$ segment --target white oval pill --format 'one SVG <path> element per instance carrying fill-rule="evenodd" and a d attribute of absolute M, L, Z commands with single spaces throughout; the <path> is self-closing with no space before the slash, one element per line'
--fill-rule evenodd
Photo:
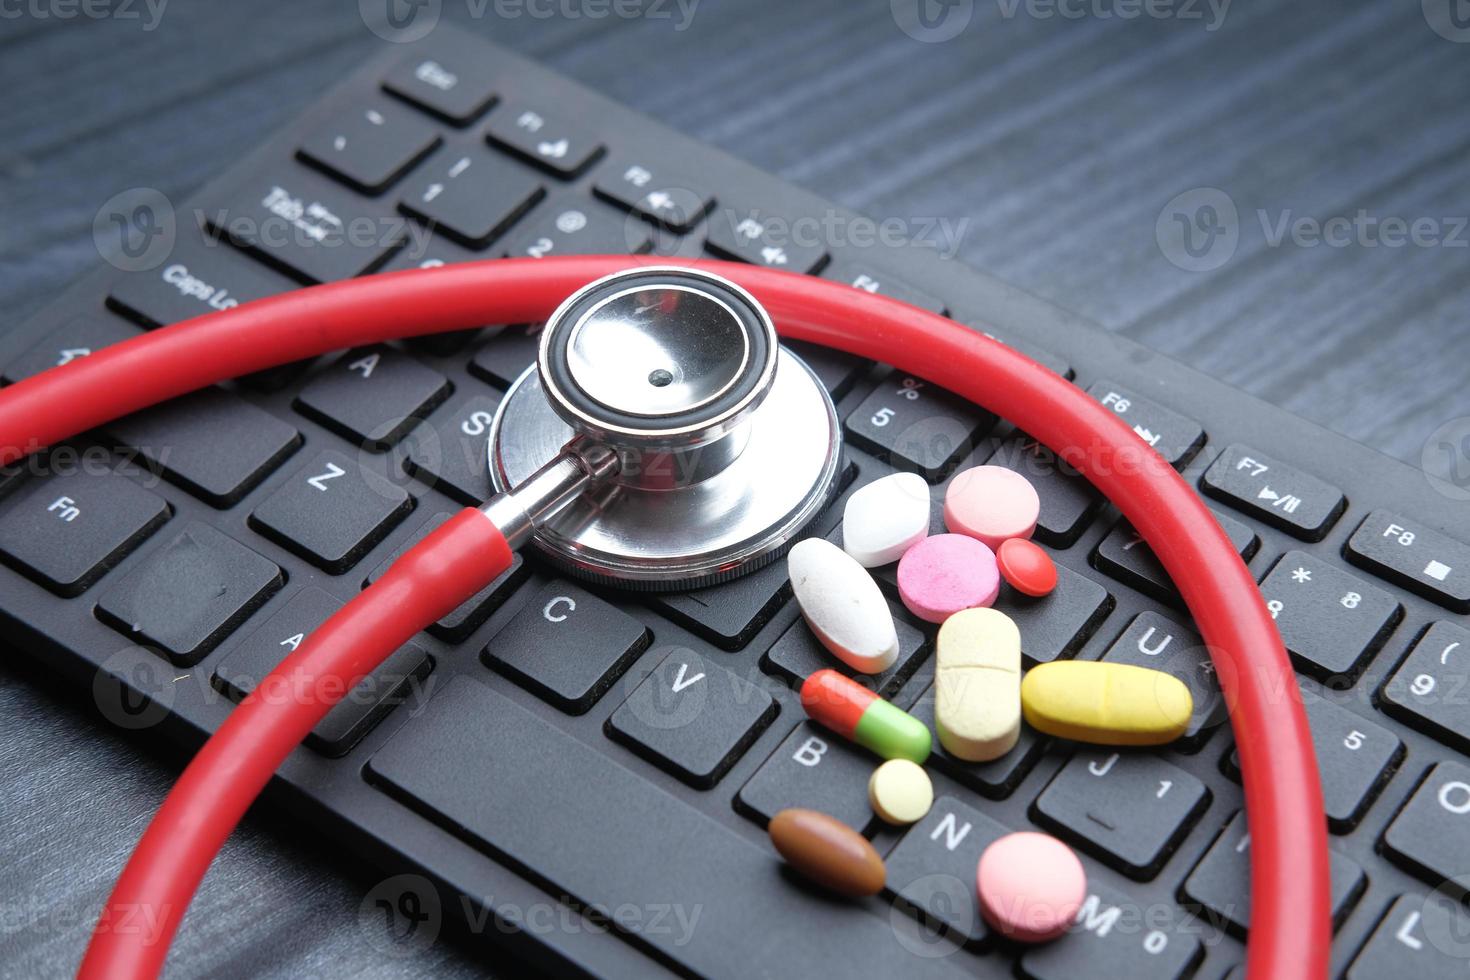
<path fill-rule="evenodd" d="M 821 643 L 846 664 L 859 672 L 873 674 L 880 673 L 896 662 L 899 646 L 892 614 L 877 584 L 866 570 L 844 551 L 825 539 L 810 538 L 795 544 L 788 556 L 788 570 L 794 593 L 806 622 Z"/>
<path fill-rule="evenodd" d="M 843 525 L 843 549 L 864 567 L 871 568 L 897 561 L 912 546 L 926 537 L 930 526 L 931 502 L 929 486 L 921 476 L 911 473 L 894 473 L 859 489 L 850 496 L 845 506 Z"/>
<path fill-rule="evenodd" d="M 1019 738 L 1021 715 L 1021 653 L 1019 629 L 1007 615 L 991 608 L 970 608 L 950 616 L 939 629 L 936 643 L 935 720 L 938 739 L 948 753 L 966 761 L 983 762 L 998 758 L 1013 748 Z"/>

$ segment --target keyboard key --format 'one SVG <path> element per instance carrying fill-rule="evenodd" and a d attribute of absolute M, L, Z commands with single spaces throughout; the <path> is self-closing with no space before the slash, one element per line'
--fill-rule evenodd
<path fill-rule="evenodd" d="M 493 143 L 562 178 L 575 177 L 603 154 L 604 148 L 593 133 L 576 124 L 523 103 L 508 103 L 498 108 L 488 121 L 487 138 Z"/>
<path fill-rule="evenodd" d="M 662 164 L 652 162 L 652 156 L 630 155 L 623 158 L 612 160 L 601 169 L 593 187 L 597 195 L 623 207 L 645 219 L 677 233 L 689 232 L 714 205 L 714 196 L 701 186 L 701 182 L 665 168 Z"/>
<path fill-rule="evenodd" d="M 1470 922 L 1456 901 L 1437 893 L 1433 896 L 1401 895 L 1396 899 L 1352 963 L 1345 980 L 1381 980 L 1412 977 L 1416 980 L 1460 980 L 1465 974 L 1465 937 L 1470 931 Z"/>
<path fill-rule="evenodd" d="M 1224 450 L 1202 477 L 1201 484 L 1206 493 L 1250 515 L 1306 541 L 1320 541 L 1346 508 L 1346 500 L 1341 491 L 1319 479 L 1244 445 L 1234 444 Z"/>
<path fill-rule="evenodd" d="M 1120 519 L 1093 552 L 1094 565 L 1115 579 L 1145 594 L 1166 602 L 1179 603 L 1180 599 L 1176 588 L 1152 550 L 1127 520 Z M 1248 562 L 1259 549 L 1260 539 L 1252 529 L 1237 520 L 1212 510 L 1214 516 L 1243 560 Z"/>
<path fill-rule="evenodd" d="M 475 120 L 495 101 L 494 69 L 489 59 L 476 52 L 467 52 L 463 55 L 440 55 L 433 58 L 413 56 L 404 60 L 384 78 L 382 86 L 386 91 L 457 126 L 463 126 Z"/>
<path fill-rule="evenodd" d="M 1433 766 L 1385 832 L 1383 842 L 1386 852 L 1434 887 L 1438 887 L 1448 878 L 1463 889 L 1465 870 L 1470 867 L 1470 768 L 1457 761 L 1442 761 Z"/>
<path fill-rule="evenodd" d="M 99 618 L 138 643 L 152 644 L 178 666 L 191 666 L 203 658 L 282 586 L 284 578 L 279 566 L 208 525 L 189 522 L 177 537 L 154 551 L 103 595 L 96 608 Z"/>
<path fill-rule="evenodd" d="M 375 270 L 399 247 L 407 232 L 405 221 L 366 199 L 301 165 L 282 166 L 252 174 L 217 208 L 206 212 L 209 225 L 216 233 L 307 284 L 347 279 Z"/>
<path fill-rule="evenodd" d="M 875 756 L 810 721 L 798 725 L 739 791 L 735 801 L 737 808 L 763 825 L 779 811 L 792 807 L 815 809 L 833 817 L 864 833 L 875 819 L 867 793 L 868 780 L 878 761 Z"/>
<path fill-rule="evenodd" d="M 778 560 L 755 572 L 728 582 L 683 593 L 660 593 L 651 597 L 652 604 L 662 613 L 723 649 L 734 650 L 741 648 L 772 618 L 791 593 L 785 560 Z"/>
<path fill-rule="evenodd" d="M 650 912 L 668 909 L 693 914 L 690 902 L 698 901 L 698 928 L 629 928 L 682 974 L 727 975 L 735 962 L 742 973 L 761 976 L 904 976 L 919 967 L 929 974 L 953 975 L 944 964 L 909 951 L 883 917 L 854 913 L 853 906 L 791 886 L 781 862 L 765 843 L 748 840 L 628 768 L 610 762 L 606 754 L 478 681 L 460 676 L 443 689 L 370 760 L 369 779 L 449 831 L 550 882 L 575 906 L 611 910 L 631 899 Z M 603 805 L 567 805 L 567 801 L 585 799 L 591 787 Z"/>
<path fill-rule="evenodd" d="M 5 382 L 14 383 L 54 367 L 60 366 L 104 348 L 139 335 L 140 331 L 123 320 L 104 311 L 93 314 L 84 314 L 71 318 L 47 333 L 43 339 L 7 365 L 4 372 Z"/>
<path fill-rule="evenodd" d="M 1152 754 L 1089 750 L 1076 753 L 1052 780 L 1033 806 L 1035 818 L 1128 876 L 1147 881 L 1157 875 L 1209 802 L 1211 792 L 1196 778 Z"/>
<path fill-rule="evenodd" d="M 372 104 L 359 107 L 332 118 L 319 128 L 299 149 L 298 154 L 304 160 L 365 194 L 379 195 L 438 146 L 440 138 L 434 127 L 407 110 L 381 100 L 375 100 Z"/>
<path fill-rule="evenodd" d="M 1251 912 L 1249 835 L 1244 811 L 1238 811 L 1185 881 L 1183 891 L 1185 901 L 1203 909 L 1209 921 L 1220 925 L 1241 939 L 1245 939 Z M 1367 880 L 1361 867 L 1355 862 L 1334 850 L 1329 850 L 1332 918 L 1334 930 L 1339 927 L 1366 887 Z"/>
<path fill-rule="evenodd" d="M 297 430 L 270 413 L 221 388 L 213 387 L 186 395 L 108 424 L 105 429 L 123 444 L 136 449 L 167 478 L 218 509 L 233 506 L 277 468 L 303 441 Z"/>
<path fill-rule="evenodd" d="M 336 758 L 344 754 L 396 705 L 405 701 L 433 667 L 427 653 L 411 643 L 398 650 L 343 697 L 306 737 L 306 744 L 321 754 Z M 237 702 L 254 689 L 264 677 L 301 644 L 305 638 L 345 604 L 316 587 L 307 587 L 296 594 L 225 657 L 214 673 L 215 684 Z M 426 695 L 420 686 L 417 691 L 419 698 Z"/>
<path fill-rule="evenodd" d="M 488 434 L 502 396 L 495 392 L 473 391 L 446 410 L 430 418 L 431 425 L 417 429 L 406 445 L 405 469 L 464 505 L 476 506 L 493 495 L 488 466 Z"/>
<path fill-rule="evenodd" d="M 931 757 L 927 761 L 966 787 L 991 799 L 1002 799 L 1009 796 L 1043 756 L 1047 742 L 1023 724 L 1016 745 L 1006 754 L 995 760 L 977 763 L 958 759 L 947 752 L 939 740 L 934 720 L 935 694 L 932 683 L 907 710 L 914 717 L 929 728 L 933 737 Z"/>
<path fill-rule="evenodd" d="M 383 273 L 412 269 L 437 268 L 441 266 L 486 259 L 486 255 L 466 249 L 438 235 L 431 235 L 421 229 L 415 229 L 408 244 L 377 271 Z M 456 354 L 482 333 L 482 327 L 405 338 L 403 342 L 408 348 L 435 356 L 446 357 Z"/>
<path fill-rule="evenodd" d="M 857 289 L 874 294 L 887 296 L 940 315 L 946 313 L 946 306 L 944 302 L 897 278 L 865 264 L 839 258 L 823 271 L 823 278 L 845 283 Z"/>
<path fill-rule="evenodd" d="M 487 340 L 475 353 L 469 365 L 470 372 L 499 387 L 508 388 L 536 361 L 540 338 L 539 324 L 533 333 L 522 327 L 509 327 Z"/>
<path fill-rule="evenodd" d="M 1061 939 L 1025 950 L 1019 962 L 1020 975 L 1029 980 L 1076 980 L 1081 977 L 1111 980 L 1180 980 L 1193 974 L 1203 954 L 1198 925 L 1189 921 L 1170 904 L 1142 905 L 1094 880 L 1089 880 L 1088 893 L 1074 926 Z"/>
<path fill-rule="evenodd" d="M 1463 752 L 1470 752 L 1470 701 L 1463 692 L 1470 691 L 1470 631 L 1449 622 L 1441 621 L 1433 624 L 1416 642 L 1409 655 L 1398 667 L 1383 687 L 1382 700 L 1385 710 L 1393 716 Z"/>
<path fill-rule="evenodd" d="M 770 695 L 749 681 L 686 648 L 674 648 L 609 717 L 608 733 L 694 787 L 704 789 L 714 786 L 774 718 L 778 708 Z"/>
<path fill-rule="evenodd" d="M 1307 697 L 1305 707 L 1317 759 L 1329 828 L 1335 833 L 1344 834 L 1355 828 L 1396 770 L 1406 751 L 1399 738 L 1390 731 L 1344 708 L 1318 697 Z M 1225 764 L 1226 773 L 1238 781 L 1240 777 L 1238 754 L 1233 748 Z"/>
<path fill-rule="evenodd" d="M 1347 558 L 1372 572 L 1456 612 L 1470 612 L 1470 545 L 1434 531 L 1418 523 L 1383 510 L 1378 510 L 1371 513 L 1353 534 L 1346 547 Z"/>
<path fill-rule="evenodd" d="M 506 674 L 567 713 L 580 714 L 587 712 L 652 640 L 650 631 L 633 617 L 571 583 L 556 579 L 545 586 L 493 637 L 485 651 L 486 664 Z"/>
<path fill-rule="evenodd" d="M 1009 829 L 950 795 L 938 797 L 925 817 L 910 827 L 885 860 L 887 871 L 887 891 L 930 921 L 954 933 L 963 943 L 981 943 L 991 932 L 979 912 L 976 896 L 976 871 L 980 857 L 990 844 L 1009 833 Z"/>
<path fill-rule="evenodd" d="M 1023 655 L 1030 664 L 1039 664 L 1074 656 L 1102 623 L 1115 604 L 1113 597 L 1100 585 L 1084 575 L 1057 563 L 1058 584 L 1049 595 L 1037 598 L 1021 594 L 1004 583 L 994 607 L 1010 616 L 1021 632 Z"/>
<path fill-rule="evenodd" d="M 995 423 L 995 417 L 977 406 L 919 379 L 895 373 L 884 380 L 846 419 L 846 428 L 856 443 L 896 467 L 916 471 L 933 480 L 942 477 L 959 457 L 973 449 L 976 441 Z"/>
<path fill-rule="evenodd" d="M 256 507 L 249 520 L 252 528 L 330 573 L 339 574 L 350 568 L 411 511 L 414 502 L 406 490 L 367 470 L 341 452 L 321 451 Z"/>
<path fill-rule="evenodd" d="M 1228 713 L 1208 650 L 1200 636 L 1192 630 L 1153 612 L 1144 612 L 1135 617 L 1103 655 L 1102 660 L 1165 671 L 1185 683 L 1193 699 L 1193 713 L 1184 735 L 1170 746 L 1174 750 L 1191 752 L 1197 750 L 1216 729 L 1228 723 Z"/>
<path fill-rule="evenodd" d="M 504 252 L 505 256 L 540 258 L 556 255 L 601 254 L 619 255 L 644 253 L 653 245 L 647 226 L 594 200 L 573 194 L 564 194 L 553 198 L 540 207 L 507 244 Z"/>
<path fill-rule="evenodd" d="M 428 628 L 428 633 L 448 642 L 462 642 L 477 629 L 511 596 L 528 574 L 521 557 L 518 552 L 513 557 L 510 567 L 492 582 Z M 364 588 L 379 579 L 396 560 L 454 515 L 447 512 L 441 512 L 428 520 L 406 539 L 368 575 L 364 582 Z"/>
<path fill-rule="evenodd" d="M 151 270 L 126 273 L 115 282 L 108 294 L 108 305 L 149 328 L 171 324 L 291 290 L 297 286 L 295 282 L 227 246 L 199 234 L 179 236 L 167 263 Z"/>
<path fill-rule="evenodd" d="M 81 467 L 39 481 L 7 502 L 0 517 L 0 553 L 9 564 L 52 591 L 67 597 L 81 594 L 155 532 L 169 518 L 170 508 L 162 498 L 114 472 L 95 473 Z"/>
<path fill-rule="evenodd" d="M 1284 642 L 1300 670 L 1324 680 L 1353 679 L 1360 673 L 1370 656 L 1380 648 L 1402 616 L 1402 606 L 1390 594 L 1312 555 L 1293 550 L 1284 555 L 1260 585 Z"/>
<path fill-rule="evenodd" d="M 797 341 L 786 340 L 782 344 L 800 358 L 815 374 L 835 402 L 841 399 L 871 366 L 871 362 L 829 347 Z"/>
<path fill-rule="evenodd" d="M 1075 378 L 1075 372 L 1071 364 L 1061 356 L 1031 343 L 1008 334 L 997 334 L 987 325 L 981 322 L 965 321 L 966 325 L 1007 346 L 1023 354 L 1067 380 Z"/>
<path fill-rule="evenodd" d="M 401 210 L 429 224 L 434 231 L 452 238 L 469 248 L 483 249 L 502 234 L 544 196 L 544 190 L 536 178 L 514 162 L 478 146 L 449 146 L 440 150 L 418 173 L 416 181 L 407 185 L 399 206 Z"/>
<path fill-rule="evenodd" d="M 706 249 L 719 257 L 802 273 L 816 272 L 827 261 L 827 252 L 817 240 L 815 230 L 804 234 L 795 234 L 804 223 L 758 210 L 723 207 L 710 217 L 707 229 Z"/>
<path fill-rule="evenodd" d="M 901 619 L 894 618 L 900 647 L 898 657 L 890 668 L 877 675 L 861 675 L 830 653 L 816 638 L 803 619 L 797 619 L 762 658 L 762 665 L 768 672 L 779 673 L 798 684 L 818 669 L 831 668 L 856 679 L 883 697 L 891 697 L 927 657 L 927 642 L 924 634 Z"/>
<path fill-rule="evenodd" d="M 1040 503 L 1040 511 L 1034 537 L 1037 542 L 1056 548 L 1068 548 L 1078 540 L 1102 506 L 1103 499 L 1077 470 L 1031 437 L 1018 433 L 1009 438 L 988 461 L 989 465 L 1003 466 L 1025 476 L 1037 491 Z"/>
<path fill-rule="evenodd" d="M 1167 462 L 1177 467 L 1188 461 L 1205 442 L 1205 432 L 1199 424 L 1175 411 L 1109 381 L 1099 381 L 1089 387 L 1087 392 L 1131 427 L 1141 440 L 1156 450 Z"/>
<path fill-rule="evenodd" d="M 295 401 L 295 408 L 338 434 L 369 449 L 380 451 L 391 447 L 449 396 L 451 389 L 446 377 L 392 347 L 377 346 L 353 350 L 316 376 L 300 392 Z"/>

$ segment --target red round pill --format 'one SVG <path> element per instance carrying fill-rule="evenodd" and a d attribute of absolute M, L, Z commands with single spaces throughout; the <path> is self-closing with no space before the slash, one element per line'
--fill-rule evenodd
<path fill-rule="evenodd" d="M 1010 538 L 1002 543 L 996 554 L 997 565 L 1001 575 L 1011 587 L 1028 596 L 1039 597 L 1047 595 L 1056 588 L 1058 577 L 1056 567 L 1049 555 L 1040 547 L 1028 539 Z"/>

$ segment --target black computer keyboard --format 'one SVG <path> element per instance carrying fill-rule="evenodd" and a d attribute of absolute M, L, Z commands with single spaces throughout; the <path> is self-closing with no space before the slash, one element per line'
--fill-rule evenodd
<path fill-rule="evenodd" d="M 1121 752 L 1052 742 L 1028 731 L 1003 760 L 968 765 L 935 748 L 935 808 L 909 830 L 880 824 L 865 797 L 873 758 L 805 720 L 792 687 L 818 666 L 838 667 L 801 624 L 780 562 L 734 582 L 683 594 L 628 595 L 569 580 L 533 554 L 402 650 L 335 708 L 282 769 L 271 797 L 384 870 L 404 893 L 382 901 L 410 952 L 427 907 L 462 919 L 462 932 L 544 966 L 609 975 L 831 976 L 1224 977 L 1243 961 L 1249 856 L 1233 744 L 1209 661 L 1158 561 L 1065 463 L 975 405 L 874 364 L 797 344 L 837 400 L 849 439 L 847 492 L 897 468 L 924 473 L 939 494 L 956 468 L 989 461 L 1027 474 L 1043 500 L 1037 536 L 1060 564 L 1057 592 L 1040 601 L 1004 591 L 997 605 L 1018 621 L 1030 664 L 1071 657 L 1159 666 L 1189 683 L 1198 706 L 1186 737 L 1165 751 Z M 131 269 L 126 256 L 90 276 L 0 343 L 8 382 L 163 324 L 314 282 L 480 257 L 597 252 L 716 256 L 789 268 L 896 295 L 997 335 L 1096 395 L 1198 486 L 1260 581 L 1307 691 L 1332 833 L 1336 971 L 1357 978 L 1462 974 L 1459 908 L 1434 890 L 1470 869 L 1470 553 L 1465 506 L 1412 469 L 1251 398 L 917 245 L 884 247 L 774 231 L 857 221 L 857 216 L 667 129 L 509 52 L 442 28 L 419 43 L 387 48 L 262 148 L 177 208 L 176 239 L 163 262 Z M 0 512 L 0 611 L 7 639 L 96 698 L 113 721 L 197 744 L 289 649 L 447 514 L 489 496 L 485 435 L 503 391 L 532 362 L 535 339 L 523 325 L 480 330 L 346 353 L 253 376 L 142 413 L 14 467 Z M 1050 830 L 1084 853 L 1091 893 L 1073 934 L 1026 951 L 996 940 L 974 909 L 975 862 L 990 839 L 1028 826 Z M 862 903 L 825 898 L 785 872 L 763 836 L 766 819 L 790 805 L 818 808 L 869 834 L 887 860 L 889 892 Z M 885 569 L 903 651 L 877 688 L 932 725 L 932 628 L 906 615 Z M 840 541 L 841 500 L 809 529 Z"/>

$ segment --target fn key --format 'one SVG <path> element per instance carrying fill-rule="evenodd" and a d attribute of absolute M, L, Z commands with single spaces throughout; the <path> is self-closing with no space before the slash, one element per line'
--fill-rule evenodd
<path fill-rule="evenodd" d="M 114 472 L 99 475 L 80 470 L 43 481 L 13 503 L 0 518 L 0 556 L 57 594 L 70 597 L 80 594 L 157 529 L 169 516 L 169 508 L 163 499 Z"/>

